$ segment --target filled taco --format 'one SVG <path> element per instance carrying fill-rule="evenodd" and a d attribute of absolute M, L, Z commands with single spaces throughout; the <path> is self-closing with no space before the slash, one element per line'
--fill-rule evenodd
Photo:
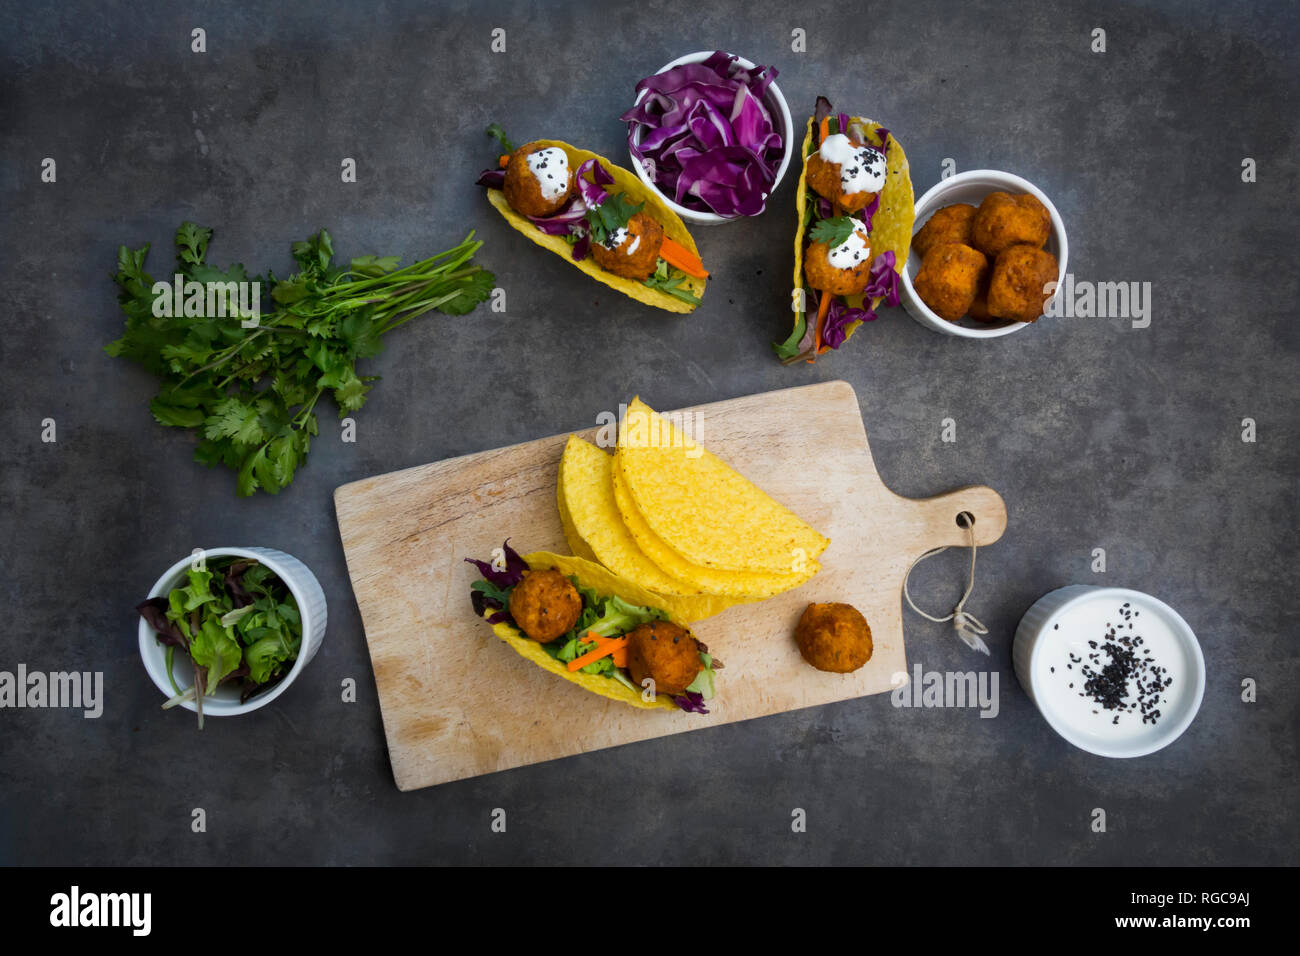
<path fill-rule="evenodd" d="M 707 715 L 706 701 L 713 698 L 715 672 L 722 666 L 684 623 L 673 621 L 656 595 L 583 558 L 536 552 L 521 557 L 506 541 L 490 562 L 467 558 L 483 575 L 470 586 L 473 610 L 492 625 L 494 633 L 524 658 L 586 690 L 643 709 L 667 709 Z"/>
<path fill-rule="evenodd" d="M 804 163 L 796 197 L 798 228 L 796 233 L 793 304 L 796 319 L 789 339 L 773 345 L 777 355 L 786 365 L 802 359 L 812 362 L 827 349 L 838 349 L 863 322 L 875 320 L 875 310 L 882 301 L 898 306 L 898 282 L 907 258 L 914 217 L 914 198 L 906 154 L 888 129 L 869 119 L 834 113 L 828 99 L 819 96 L 814 116 L 808 121 L 802 152 Z"/>
<path fill-rule="evenodd" d="M 642 303 L 677 313 L 692 312 L 700 303 L 708 278 L 694 241 L 679 217 L 632 173 L 593 153 L 555 140 L 537 140 L 516 148 L 495 123 L 489 130 L 505 150 L 498 158 L 498 167 L 481 173 L 477 184 L 487 187 L 489 201 L 518 231 L 563 257 L 594 278 Z"/>

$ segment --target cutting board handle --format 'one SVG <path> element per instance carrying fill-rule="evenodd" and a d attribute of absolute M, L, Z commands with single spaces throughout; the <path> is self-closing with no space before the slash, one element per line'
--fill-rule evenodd
<path fill-rule="evenodd" d="M 911 522 L 915 526 L 916 556 L 935 547 L 965 545 L 969 544 L 969 532 L 958 521 L 958 516 L 966 512 L 974 517 L 975 539 L 978 546 L 992 544 L 1002 536 L 1007 524 L 1007 513 L 1004 501 L 997 492 L 986 486 L 969 486 L 951 492 L 925 499 L 906 499 Z"/>

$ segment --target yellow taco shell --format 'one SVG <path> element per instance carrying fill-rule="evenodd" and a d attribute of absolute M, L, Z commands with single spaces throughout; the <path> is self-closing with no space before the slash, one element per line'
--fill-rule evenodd
<path fill-rule="evenodd" d="M 632 399 L 620 424 L 618 453 L 622 483 L 653 534 L 688 563 L 716 571 L 755 572 L 796 578 L 829 545 L 829 540 L 780 503 L 638 399 Z"/>
<path fill-rule="evenodd" d="M 696 306 L 634 280 L 614 275 L 602 268 L 589 256 L 580 262 L 572 259 L 571 248 L 564 237 L 546 234 L 510 207 L 501 189 L 487 188 L 488 200 L 513 227 L 536 243 L 552 251 L 577 268 L 610 287 L 642 303 L 676 313 L 691 313 Z M 679 216 L 666 206 L 660 198 L 648 190 L 635 174 L 590 151 L 579 149 L 561 141 L 537 140 L 539 146 L 560 148 L 565 151 L 571 169 L 576 170 L 587 160 L 596 159 L 615 180 L 609 191 L 625 193 L 631 201 L 645 204 L 644 211 L 653 216 L 662 226 L 666 235 L 698 256 L 698 248 Z M 708 280 L 687 276 L 681 286 L 698 297 L 703 296 Z"/>
<path fill-rule="evenodd" d="M 614 457 L 589 442 L 570 435 L 560 466 L 559 484 L 563 487 L 560 494 L 574 537 L 566 530 L 566 539 L 575 555 L 589 550 L 597 560 L 617 576 L 651 591 L 677 622 L 694 622 L 717 614 L 735 604 L 758 599 L 743 595 L 706 594 L 700 586 L 681 581 L 669 575 L 642 552 L 622 518 L 614 495 L 613 480 Z"/>

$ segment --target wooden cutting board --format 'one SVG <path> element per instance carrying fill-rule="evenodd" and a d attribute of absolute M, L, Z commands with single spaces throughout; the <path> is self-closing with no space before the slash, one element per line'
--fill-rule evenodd
<path fill-rule="evenodd" d="M 471 610 L 468 585 L 479 575 L 464 557 L 486 558 L 507 536 L 517 549 L 568 552 L 556 508 L 555 477 L 567 434 L 419 466 L 341 486 L 334 495 L 349 573 L 364 623 L 396 785 L 408 790 L 603 748 L 891 690 L 897 675 L 905 675 L 901 587 L 909 563 L 929 548 L 968 542 L 956 515 L 973 513 L 978 545 L 994 543 L 1006 528 L 1003 499 L 988 487 L 971 487 L 925 500 L 903 499 L 886 488 L 875 469 L 855 393 L 846 382 L 829 382 L 698 406 L 699 441 L 831 539 L 819 574 L 802 587 L 762 603 L 737 606 L 693 626 L 698 636 L 723 663 L 709 716 L 641 710 L 585 692 L 517 656 Z M 844 601 L 863 611 L 874 633 L 874 654 L 866 666 L 849 676 L 819 672 L 804 663 L 791 636 L 799 616 L 810 601 Z M 594 442 L 597 429 L 576 432 Z"/>

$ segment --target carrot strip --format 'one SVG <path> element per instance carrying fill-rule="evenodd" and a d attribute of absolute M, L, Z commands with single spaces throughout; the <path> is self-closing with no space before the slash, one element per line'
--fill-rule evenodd
<path fill-rule="evenodd" d="M 822 119 L 819 128 L 819 133 L 818 144 L 820 145 L 826 139 L 829 134 L 829 115 Z"/>
<path fill-rule="evenodd" d="M 499 158 L 499 168 L 506 168 L 509 162 L 510 156 L 506 154 L 502 154 Z"/>
<path fill-rule="evenodd" d="M 686 248 L 673 240 L 665 237 L 660 248 L 659 254 L 669 264 L 694 277 L 704 279 L 709 278 L 709 272 L 704 268 L 701 260 Z"/>
<path fill-rule="evenodd" d="M 588 639 L 594 639 L 598 642 L 596 648 L 583 654 L 567 664 L 567 669 L 571 672 L 575 672 L 588 665 L 627 646 L 627 638 L 609 639 L 594 635 L 589 633 Z"/>
<path fill-rule="evenodd" d="M 814 344 L 815 354 L 819 354 L 824 351 L 821 344 L 822 336 L 825 320 L 828 314 L 830 302 L 832 297 L 829 292 L 821 291 L 819 305 L 815 328 Z M 810 358 L 809 362 L 814 361 Z"/>

